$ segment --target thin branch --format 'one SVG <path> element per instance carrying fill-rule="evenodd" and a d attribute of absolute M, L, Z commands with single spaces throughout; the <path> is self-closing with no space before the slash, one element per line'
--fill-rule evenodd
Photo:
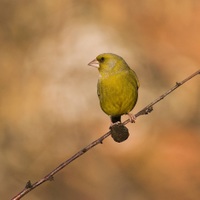
<path fill-rule="evenodd" d="M 20 199 L 32 190 L 47 181 L 51 181 L 53 180 L 53 176 L 73 161 L 91 149 L 95 146 L 99 144 L 102 144 L 103 140 L 107 138 L 111 133 L 111 131 L 108 132 L 79 151 L 67 160 L 66 161 L 62 163 L 52 171 L 43 178 L 36 182 L 32 184 L 31 181 L 28 181 L 25 186 L 25 188 L 14 197 L 10 200 L 18 200 Z M 153 106 L 157 103 L 163 99 L 171 93 L 176 89 L 194 77 L 199 74 L 200 74 L 200 70 L 197 71 L 180 82 L 176 82 L 175 86 L 174 86 L 166 92 L 152 102 L 137 113 L 135 114 L 135 118 L 139 117 L 139 116 L 148 114 L 149 113 L 153 110 Z M 125 125 L 130 122 L 130 119 L 128 119 L 122 123 L 124 124 Z"/>

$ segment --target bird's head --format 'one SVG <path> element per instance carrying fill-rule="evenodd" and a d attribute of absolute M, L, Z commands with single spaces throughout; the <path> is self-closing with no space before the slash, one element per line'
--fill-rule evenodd
<path fill-rule="evenodd" d="M 127 64 L 126 63 L 123 58 L 115 54 L 109 53 L 105 53 L 98 55 L 95 59 L 88 64 L 89 65 L 93 67 L 97 67 L 100 73 L 100 74 L 109 73 L 116 73 L 121 71 L 122 70 L 129 68 Z"/>

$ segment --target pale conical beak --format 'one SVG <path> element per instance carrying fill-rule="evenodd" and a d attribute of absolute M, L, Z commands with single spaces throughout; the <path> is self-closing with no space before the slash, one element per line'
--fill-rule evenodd
<path fill-rule="evenodd" d="M 96 68 L 99 68 L 99 63 L 97 59 L 92 60 L 89 64 L 88 62 L 88 65 Z"/>

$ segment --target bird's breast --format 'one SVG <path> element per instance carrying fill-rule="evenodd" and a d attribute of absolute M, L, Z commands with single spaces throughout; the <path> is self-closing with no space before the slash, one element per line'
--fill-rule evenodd
<path fill-rule="evenodd" d="M 137 99 L 137 84 L 133 77 L 129 77 L 129 74 L 118 74 L 116 75 L 104 77 L 100 77 L 98 83 L 98 94 L 102 110 L 107 114 L 112 116 L 116 116 L 120 115 L 125 114 L 131 111 L 136 103 Z"/>

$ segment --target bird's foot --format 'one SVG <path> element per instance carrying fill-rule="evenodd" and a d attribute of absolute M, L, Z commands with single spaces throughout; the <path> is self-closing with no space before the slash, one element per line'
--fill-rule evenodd
<path fill-rule="evenodd" d="M 126 114 L 128 115 L 131 123 L 135 123 L 136 119 L 135 115 L 134 115 L 130 113 Z"/>

